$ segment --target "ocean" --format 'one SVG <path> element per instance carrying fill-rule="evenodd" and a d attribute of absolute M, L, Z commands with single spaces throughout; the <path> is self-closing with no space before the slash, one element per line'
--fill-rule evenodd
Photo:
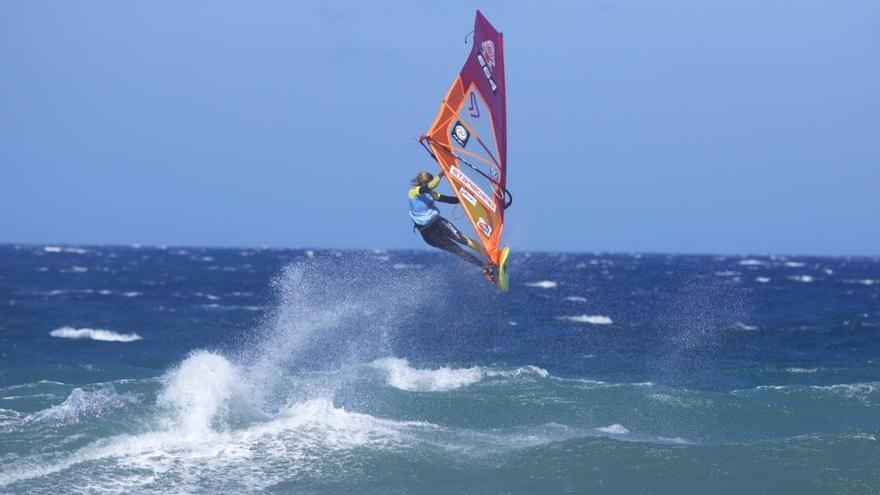
<path fill-rule="evenodd" d="M 404 494 L 581 494 L 878 494 L 880 483 L 880 259 L 873 258 L 516 252 L 510 257 L 511 292 L 498 294 L 476 269 L 443 252 L 112 246 L 4 245 L 0 247 L 0 494 L 114 493 L 137 494 Z"/>

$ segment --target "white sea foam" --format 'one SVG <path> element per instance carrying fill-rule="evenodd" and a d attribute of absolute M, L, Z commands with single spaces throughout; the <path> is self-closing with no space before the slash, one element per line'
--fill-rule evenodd
<path fill-rule="evenodd" d="M 48 253 L 62 253 L 79 254 L 81 255 L 89 252 L 85 249 L 74 247 L 47 246 L 43 247 L 43 252 Z"/>
<path fill-rule="evenodd" d="M 64 424 L 77 424 L 88 419 L 95 418 L 100 419 L 114 409 L 122 408 L 128 404 L 137 401 L 136 397 L 126 394 L 118 394 L 112 386 L 108 385 L 91 391 L 85 391 L 80 388 L 73 389 L 65 401 L 59 404 L 25 417 L 25 422 L 51 422 L 57 425 Z"/>
<path fill-rule="evenodd" d="M 588 302 L 587 298 L 579 296 L 568 296 L 564 298 L 564 300 L 572 302 Z"/>
<path fill-rule="evenodd" d="M 610 426 L 595 428 L 599 431 L 605 433 L 616 435 L 625 435 L 631 432 L 626 428 L 620 424 L 614 423 L 616 424 L 608 425 Z"/>
<path fill-rule="evenodd" d="M 563 316 L 557 317 L 557 319 L 579 323 L 598 325 L 609 325 L 613 323 L 612 319 L 610 317 L 601 315 L 591 315 L 581 314 L 583 315 Z"/>
<path fill-rule="evenodd" d="M 794 367 L 784 368 L 785 372 L 793 374 L 810 374 L 817 373 L 821 368 L 806 368 Z"/>
<path fill-rule="evenodd" d="M 460 368 L 443 367 L 436 369 L 418 369 L 410 366 L 408 360 L 399 358 L 383 358 L 373 362 L 372 366 L 384 372 L 386 377 L 386 383 L 391 386 L 400 390 L 411 391 L 430 392 L 447 391 L 470 385 L 477 382 L 483 378 L 484 372 L 480 367 Z"/>
<path fill-rule="evenodd" d="M 740 260 L 739 265 L 746 266 L 759 266 L 766 265 L 766 262 L 754 259 L 746 259 L 741 261 Z"/>
<path fill-rule="evenodd" d="M 246 371 L 217 354 L 200 351 L 193 354 L 165 377 L 165 383 L 159 397 L 165 416 L 156 429 L 145 433 L 108 438 L 88 445 L 68 455 L 48 458 L 38 455 L 8 463 L 0 473 L 0 486 L 54 474 L 84 463 L 112 459 L 113 473 L 106 477 L 89 472 L 90 492 L 166 493 L 180 491 L 180 480 L 196 477 L 202 480 L 201 491 L 218 492 L 225 486 L 247 486 L 256 491 L 321 467 L 328 451 L 343 451 L 366 446 L 373 450 L 394 448 L 409 439 L 409 432 L 434 431 L 439 427 L 425 422 L 387 420 L 345 410 L 326 398 L 295 401 L 268 419 L 243 428 L 232 428 L 226 421 L 228 412 L 244 399 L 242 381 L 247 381 Z M 75 469 L 70 476 L 79 475 Z"/>
<path fill-rule="evenodd" d="M 756 282 L 761 283 L 768 283 L 772 280 L 770 278 L 766 277 L 756 277 L 755 280 Z"/>
<path fill-rule="evenodd" d="M 788 277 L 786 277 L 790 280 L 803 283 L 810 283 L 814 281 L 814 277 L 813 277 L 809 275 L 797 275 Z"/>
<path fill-rule="evenodd" d="M 758 330 L 758 327 L 754 325 L 750 325 L 740 322 L 736 322 L 732 327 L 739 330 L 752 331 Z"/>
<path fill-rule="evenodd" d="M 252 305 L 222 305 L 214 303 L 204 304 L 200 305 L 202 308 L 214 310 L 226 310 L 233 311 L 237 310 L 248 311 L 262 311 L 268 309 L 266 306 Z"/>
<path fill-rule="evenodd" d="M 486 375 L 491 376 L 514 377 L 536 375 L 542 378 L 548 378 L 550 375 L 546 369 L 532 365 L 527 365 L 511 370 L 493 370 L 485 371 Z"/>
<path fill-rule="evenodd" d="M 75 339 L 85 339 L 108 342 L 133 342 L 143 339 L 136 333 L 123 334 L 108 330 L 85 328 L 62 327 L 51 331 L 50 336 L 58 338 Z"/>
<path fill-rule="evenodd" d="M 558 285 L 557 281 L 545 280 L 533 282 L 522 284 L 528 287 L 531 287 L 543 289 L 552 289 L 557 287 Z"/>
<path fill-rule="evenodd" d="M 870 286 L 880 283 L 880 280 L 868 279 L 845 279 L 843 283 L 852 284 L 860 284 Z"/>
<path fill-rule="evenodd" d="M 788 261 L 784 263 L 784 266 L 793 268 L 797 268 L 804 267 L 806 263 L 800 262 L 792 261 Z"/>

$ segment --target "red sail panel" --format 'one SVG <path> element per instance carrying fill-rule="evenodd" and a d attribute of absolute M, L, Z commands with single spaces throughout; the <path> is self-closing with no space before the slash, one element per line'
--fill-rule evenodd
<path fill-rule="evenodd" d="M 491 260 L 497 264 L 500 256 L 500 240 L 504 222 L 506 182 L 506 113 L 503 44 L 503 36 L 477 11 L 471 52 L 440 107 L 436 119 L 422 139 L 442 168 Z"/>

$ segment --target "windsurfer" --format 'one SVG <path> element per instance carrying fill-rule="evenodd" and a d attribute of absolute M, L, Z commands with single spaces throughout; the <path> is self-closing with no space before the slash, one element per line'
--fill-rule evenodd
<path fill-rule="evenodd" d="M 460 203 L 457 197 L 443 195 L 434 190 L 439 184 L 444 174 L 443 170 L 435 177 L 428 172 L 422 171 L 411 182 L 413 186 L 408 192 L 410 207 L 410 217 L 426 243 L 437 248 L 453 253 L 466 261 L 482 268 L 487 277 L 493 277 L 495 270 L 494 266 L 489 262 L 485 262 L 473 254 L 463 249 L 460 245 L 465 246 L 485 256 L 485 252 L 479 244 L 462 233 L 450 222 L 441 216 L 434 202 L 453 204 Z"/>

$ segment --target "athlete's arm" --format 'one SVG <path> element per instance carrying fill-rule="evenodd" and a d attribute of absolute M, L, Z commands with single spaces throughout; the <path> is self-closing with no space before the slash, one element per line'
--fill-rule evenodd
<path fill-rule="evenodd" d="M 443 170 L 439 174 L 426 184 L 419 187 L 419 195 L 430 191 L 434 189 L 439 185 L 440 181 L 444 175 Z"/>
<path fill-rule="evenodd" d="M 456 204 L 460 203 L 459 199 L 457 197 L 453 196 L 448 196 L 440 194 L 439 194 L 435 197 L 435 201 L 451 204 Z"/>

